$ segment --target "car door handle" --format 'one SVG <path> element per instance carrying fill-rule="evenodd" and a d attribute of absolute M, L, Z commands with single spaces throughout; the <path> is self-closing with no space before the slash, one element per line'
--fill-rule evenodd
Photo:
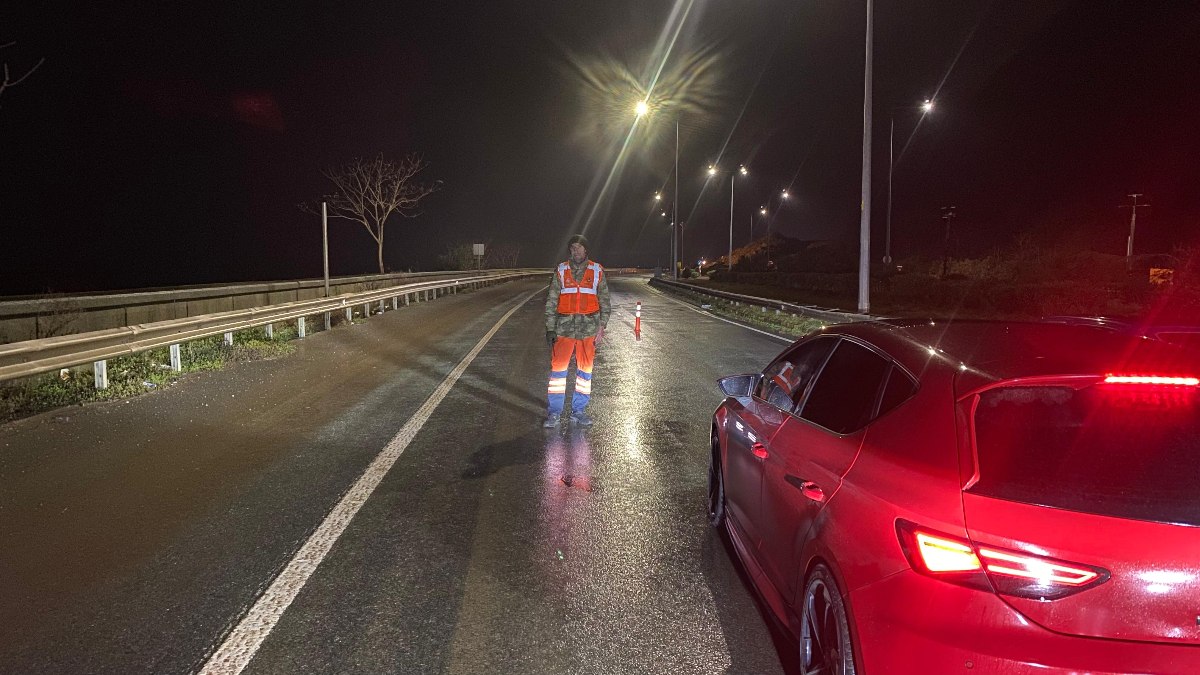
<path fill-rule="evenodd" d="M 814 482 L 805 480 L 796 476 L 788 474 L 785 477 L 786 482 L 800 490 L 804 496 L 814 502 L 821 503 L 825 501 L 825 495 L 822 489 Z"/>
<path fill-rule="evenodd" d="M 768 453 L 764 445 L 756 442 L 751 446 L 751 450 L 755 457 L 762 459 L 768 458 Z"/>

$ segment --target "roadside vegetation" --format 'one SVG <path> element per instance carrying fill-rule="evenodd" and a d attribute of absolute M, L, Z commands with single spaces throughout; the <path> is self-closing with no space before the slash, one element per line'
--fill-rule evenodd
<path fill-rule="evenodd" d="M 90 365 L 6 383 L 0 387 L 0 424 L 62 407 L 134 397 L 171 385 L 189 373 L 216 370 L 229 364 L 276 358 L 295 351 L 293 340 L 298 334 L 292 325 L 278 325 L 269 340 L 264 329 L 254 329 L 236 333 L 234 346 L 225 345 L 220 335 L 181 344 L 182 372 L 170 371 L 169 349 L 167 347 L 108 360 L 108 389 L 95 389 L 93 372 Z"/>
<path fill-rule="evenodd" d="M 787 337 L 798 338 L 824 327 L 825 322 L 764 307 L 740 304 L 706 295 L 666 286 L 658 286 L 659 289 L 714 314 Z"/>
<path fill-rule="evenodd" d="M 1200 319 L 1200 250 L 1180 247 L 1169 254 L 1135 256 L 1129 269 L 1124 256 L 1065 246 L 1044 247 L 1024 237 L 1012 247 L 975 258 L 909 258 L 887 267 L 878 264 L 871 270 L 870 313 L 879 316 L 1031 320 L 1052 315 L 1156 316 L 1160 318 L 1194 322 Z M 724 268 L 724 260 L 703 270 L 706 275 L 688 274 L 686 281 L 702 286 L 741 294 L 852 312 L 857 311 L 857 274 L 853 248 L 830 242 L 801 242 L 772 237 L 772 263 L 768 266 L 762 241 L 735 251 L 733 271 Z"/>

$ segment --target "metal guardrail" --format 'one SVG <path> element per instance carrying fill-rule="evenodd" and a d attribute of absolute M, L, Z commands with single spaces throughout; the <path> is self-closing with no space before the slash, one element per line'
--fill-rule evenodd
<path fill-rule="evenodd" d="M 684 283 L 658 278 L 650 280 L 651 285 L 661 285 L 699 294 L 752 305 L 773 308 L 777 310 L 832 323 L 842 323 L 856 321 L 868 321 L 877 318 L 867 315 L 844 312 L 795 304 L 773 299 L 750 296 L 699 287 L 693 284 Z"/>
<path fill-rule="evenodd" d="M 67 334 L 88 332 L 296 301 L 318 299 L 326 296 L 323 279 L 300 279 L 287 281 L 249 282 L 237 284 L 216 284 L 84 293 L 13 297 L 0 297 L 0 344 L 18 342 Z M 502 270 L 411 272 L 339 277 L 330 278 L 328 295 L 339 295 L 426 281 L 448 280 L 529 270 Z"/>
<path fill-rule="evenodd" d="M 349 319 L 352 308 L 363 304 L 367 315 L 372 304 L 379 303 L 381 311 L 389 298 L 393 309 L 409 304 L 411 296 L 419 302 L 422 294 L 426 300 L 463 288 L 472 288 L 521 278 L 546 276 L 549 270 L 537 270 L 406 284 L 387 288 L 311 300 L 304 300 L 75 334 L 44 338 L 0 345 L 0 381 L 25 377 L 90 363 L 94 364 L 97 388 L 107 388 L 107 359 L 166 346 L 171 347 L 171 368 L 180 371 L 179 346 L 183 342 L 224 334 L 226 343 L 232 344 L 233 332 L 267 325 L 269 335 L 273 324 L 296 320 L 300 337 L 305 337 L 305 317 L 324 314 L 327 328 L 332 312 L 345 310 Z"/>

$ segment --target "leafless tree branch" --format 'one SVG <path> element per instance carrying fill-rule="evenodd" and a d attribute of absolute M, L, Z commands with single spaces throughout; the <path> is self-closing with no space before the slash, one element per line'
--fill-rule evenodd
<path fill-rule="evenodd" d="M 330 217 L 352 220 L 361 223 L 377 244 L 379 271 L 384 273 L 383 246 L 385 227 L 390 217 L 395 214 L 410 218 L 418 215 L 416 209 L 423 198 L 436 191 L 441 183 L 419 183 L 414 178 L 429 165 L 418 155 L 412 153 L 397 161 L 386 160 L 381 153 L 370 160 L 356 159 L 342 166 L 328 169 L 322 172 L 334 185 L 334 191 L 320 199 L 327 203 L 327 212 Z M 301 204 L 302 210 L 315 213 L 320 211 L 315 204 Z"/>
<path fill-rule="evenodd" d="M 44 57 L 39 60 L 23 74 L 13 79 L 10 72 L 9 63 L 3 62 L 3 78 L 0 82 L 0 96 L 7 89 L 15 86 L 23 82 L 45 62 Z M 0 50 L 12 46 L 17 43 L 14 41 L 0 45 Z"/>

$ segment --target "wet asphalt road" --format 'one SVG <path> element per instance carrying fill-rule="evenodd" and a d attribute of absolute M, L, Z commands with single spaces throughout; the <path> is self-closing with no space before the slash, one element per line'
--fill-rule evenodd
<path fill-rule="evenodd" d="M 541 429 L 548 362 L 542 318 L 543 283 L 508 283 L 372 317 L 368 322 L 309 336 L 292 356 L 189 377 L 172 388 L 131 401 L 63 410 L 0 428 L 0 672 L 183 673 L 198 671 L 250 607 L 373 460 L 506 311 L 528 298 L 489 339 L 370 495 L 254 653 L 246 673 L 778 673 L 793 668 L 792 645 L 778 636 L 744 582 L 726 542 L 704 523 L 709 415 L 721 398 L 713 382 L 721 375 L 757 370 L 786 343 L 708 316 L 662 295 L 639 278 L 612 279 L 614 314 L 595 366 L 591 429 Z M 633 339 L 633 304 L 643 301 L 642 340 Z"/>

